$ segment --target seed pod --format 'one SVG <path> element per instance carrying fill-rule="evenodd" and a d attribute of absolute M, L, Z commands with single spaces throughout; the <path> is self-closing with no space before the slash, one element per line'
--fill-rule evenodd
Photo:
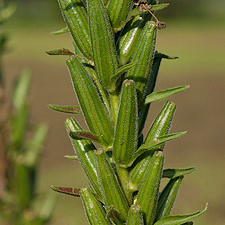
<path fill-rule="evenodd" d="M 104 202 L 107 208 L 108 207 L 113 206 L 115 210 L 119 213 L 119 218 L 124 221 L 125 221 L 127 217 L 127 213 L 129 208 L 127 200 L 123 191 L 118 181 L 114 171 L 111 166 L 108 160 L 108 158 L 104 151 L 100 150 L 96 153 L 97 170 L 98 174 L 98 180 L 101 192 Z"/>
<path fill-rule="evenodd" d="M 171 179 L 160 194 L 157 207 L 157 211 L 155 221 L 157 221 L 163 217 L 169 215 L 174 203 L 180 187 L 181 183 L 183 179 L 183 176 L 181 176 L 174 179 Z"/>
<path fill-rule="evenodd" d="M 162 152 L 158 152 L 153 155 L 151 162 L 149 164 L 145 174 L 143 178 L 143 182 L 140 187 L 140 189 L 137 196 L 136 203 L 136 204 L 140 206 L 145 216 L 145 220 L 146 224 L 153 224 L 156 212 L 159 192 L 159 188 L 163 169 L 164 156 L 163 156 Z"/>
<path fill-rule="evenodd" d="M 101 101 L 97 91 L 93 82 L 84 67 L 79 61 L 76 57 L 72 57 L 68 59 L 67 58 L 66 62 L 70 72 L 73 83 L 76 93 L 78 99 L 86 121 L 89 127 L 90 131 L 94 133 L 98 137 L 99 141 L 106 151 L 107 149 L 112 147 L 112 140 L 114 132 L 112 124 L 110 120 L 107 112 L 104 106 Z"/>
<path fill-rule="evenodd" d="M 116 32 L 118 30 L 115 28 L 119 28 L 122 22 L 126 20 L 128 13 L 128 12 L 130 8 L 131 0 L 109 0 L 108 7 L 107 5 L 108 12 L 113 28 L 114 28 Z"/>
<path fill-rule="evenodd" d="M 97 179 L 97 172 L 96 168 L 95 155 L 94 150 L 96 149 L 92 142 L 87 140 L 75 140 L 71 138 L 71 141 L 73 145 L 74 149 L 75 152 L 78 157 L 83 169 L 89 180 L 89 181 L 92 185 L 97 193 L 101 192 L 100 191 Z M 74 118 L 70 118 L 72 119 L 66 119 L 65 124 L 68 132 L 70 131 L 74 131 L 81 130 L 81 128 Z"/>
<path fill-rule="evenodd" d="M 81 0 L 58 0 L 59 5 L 61 9 L 61 11 L 65 21 L 67 24 L 71 34 L 74 40 L 84 55 L 86 57 L 89 59 L 93 59 L 90 33 L 88 23 L 88 18 L 87 13 Z"/>
<path fill-rule="evenodd" d="M 138 100 L 138 104 L 139 106 L 143 103 L 144 96 L 148 82 L 149 79 L 151 66 L 154 58 L 155 51 L 155 47 L 157 30 L 155 26 L 155 23 L 151 21 L 148 21 L 145 26 L 139 41 L 136 49 L 132 58 L 132 61 L 137 61 L 137 64 L 127 72 L 126 78 L 134 80 L 137 93 Z"/>
<path fill-rule="evenodd" d="M 130 208 L 128 212 L 128 217 L 126 223 L 126 225 L 144 225 L 144 223 L 143 216 L 141 211 L 141 207 L 138 205 L 133 204 Z"/>
<path fill-rule="evenodd" d="M 83 205 L 85 209 L 86 214 L 90 224 L 96 224 L 109 225 L 110 223 L 107 219 L 105 215 L 105 212 L 103 208 L 97 199 L 96 199 L 94 195 L 88 187 L 81 189 L 80 194 L 80 195 L 82 199 Z"/>
<path fill-rule="evenodd" d="M 168 101 L 164 106 L 163 108 L 153 123 L 148 133 L 144 143 L 146 144 L 152 142 L 156 138 L 163 135 L 168 133 L 174 113 L 175 109 L 175 104 L 171 102 Z M 141 183 L 145 172 L 148 165 L 151 160 L 151 159 L 153 152 L 148 153 L 150 154 L 147 153 L 142 156 L 145 158 L 141 158 L 142 160 L 136 163 L 135 167 L 131 170 L 130 175 L 130 183 L 129 185 L 131 190 L 138 190 L 139 187 Z M 164 144 L 160 144 L 162 145 L 157 146 L 154 150 L 163 150 Z"/>
<path fill-rule="evenodd" d="M 130 165 L 131 159 L 133 155 L 136 150 L 137 144 L 137 101 L 135 88 L 133 80 L 126 80 L 123 82 L 122 89 L 120 99 L 120 103 L 117 121 L 116 123 L 114 140 L 113 145 L 113 158 L 117 164 L 121 167 L 129 167 Z"/>
<path fill-rule="evenodd" d="M 111 25 L 108 16 L 107 11 L 102 2 L 102 0 L 88 0 L 88 9 L 89 21 L 91 36 L 92 44 L 94 59 L 95 68 L 100 81 L 107 90 L 111 92 L 115 91 L 116 87 L 115 82 L 112 82 L 111 79 L 116 72 L 117 72 L 118 66 L 116 51 L 115 47 L 114 38 Z"/>

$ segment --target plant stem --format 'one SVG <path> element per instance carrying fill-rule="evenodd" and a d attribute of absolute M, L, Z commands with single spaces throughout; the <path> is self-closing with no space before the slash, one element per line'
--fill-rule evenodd
<path fill-rule="evenodd" d="M 111 93 L 110 94 L 111 107 L 112 117 L 113 122 L 116 123 L 118 111 L 119 105 L 119 92 L 116 90 L 115 92 Z"/>

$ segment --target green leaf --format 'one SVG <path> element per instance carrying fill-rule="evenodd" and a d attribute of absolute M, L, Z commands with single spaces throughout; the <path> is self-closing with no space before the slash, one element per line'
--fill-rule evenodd
<path fill-rule="evenodd" d="M 71 137 L 76 140 L 90 140 L 94 142 L 99 143 L 99 139 L 92 133 L 88 131 L 85 131 L 81 130 L 79 131 L 69 131 L 69 133 L 70 137 Z"/>
<path fill-rule="evenodd" d="M 131 158 L 136 150 L 137 142 L 137 100 L 135 88 L 133 80 L 126 80 L 123 82 L 122 89 L 120 99 L 120 103 L 119 107 L 118 116 L 115 129 L 115 133 L 113 145 L 113 158 L 117 164 L 121 167 L 129 167 L 131 162 Z"/>
<path fill-rule="evenodd" d="M 64 156 L 64 157 L 69 159 L 72 160 L 78 160 L 78 156 L 74 155 L 73 156 L 67 155 Z"/>
<path fill-rule="evenodd" d="M 74 53 L 73 53 L 68 49 L 62 48 L 64 49 L 58 49 L 50 50 L 46 51 L 47 54 L 52 55 L 68 55 L 66 56 L 74 55 Z"/>
<path fill-rule="evenodd" d="M 161 177 L 163 170 L 164 157 L 162 152 L 158 152 L 154 154 L 152 158 L 151 163 L 149 163 L 148 167 L 144 176 L 143 181 L 140 187 L 135 203 L 141 207 L 142 211 L 145 216 L 145 220 L 146 224 L 153 224 L 156 212 L 157 207 L 156 209 L 158 199 L 160 182 L 161 181 Z"/>
<path fill-rule="evenodd" d="M 32 137 L 28 142 L 28 148 L 26 152 L 24 157 L 25 157 L 26 164 L 27 166 L 35 168 L 39 162 L 43 148 L 43 145 L 47 137 L 48 129 L 48 127 L 44 124 L 40 124 L 36 129 Z"/>
<path fill-rule="evenodd" d="M 152 20 L 146 23 L 146 24 L 143 31 L 135 51 L 131 61 L 132 62 L 138 61 L 136 65 L 127 72 L 126 79 L 130 79 L 135 81 L 135 86 L 137 93 L 138 101 L 138 105 L 141 106 L 143 102 L 144 98 L 144 96 L 147 86 L 150 74 L 151 67 L 154 57 L 156 39 L 157 29 L 155 28 L 155 24 Z"/>
<path fill-rule="evenodd" d="M 113 169 L 108 160 L 108 158 L 104 151 L 101 150 L 103 149 L 99 149 L 96 153 L 97 170 L 98 174 L 98 180 L 102 196 L 106 207 L 109 207 L 113 205 L 115 210 L 120 213 L 120 219 L 125 221 L 127 217 L 127 213 L 129 208 L 127 200 L 123 191 L 119 183 L 115 173 Z"/>
<path fill-rule="evenodd" d="M 143 215 L 142 214 L 141 207 L 139 205 L 133 204 L 130 208 L 128 212 L 128 217 L 126 223 L 126 225 L 144 225 Z"/>
<path fill-rule="evenodd" d="M 145 12 L 146 14 L 146 11 L 142 12 L 144 11 L 139 11 L 138 8 L 134 8 L 128 15 L 124 23 L 126 23 L 132 19 L 133 17 L 144 14 Z M 153 11 L 160 10 L 166 8 L 169 4 L 170 3 L 166 3 L 162 4 L 152 5 L 150 9 L 148 10 Z M 122 26 L 124 25 L 123 23 Z"/>
<path fill-rule="evenodd" d="M 169 178 L 173 179 L 180 176 L 188 174 L 195 172 L 197 168 L 195 167 L 188 167 L 190 168 L 176 169 L 165 169 L 163 172 L 163 177 L 165 178 Z"/>
<path fill-rule="evenodd" d="M 80 193 L 86 213 L 88 219 L 90 224 L 94 224 L 109 225 L 110 223 L 105 216 L 105 212 L 102 206 L 91 191 L 88 187 L 81 189 Z"/>
<path fill-rule="evenodd" d="M 94 59 L 95 68 L 100 81 L 106 89 L 110 92 L 114 92 L 117 88 L 116 83 L 112 82 L 111 79 L 116 73 L 118 68 L 118 65 L 115 45 L 114 38 L 111 25 L 108 16 L 107 11 L 102 2 L 102 0 L 88 0 L 88 10 L 90 30 L 91 34 L 92 44 Z"/>
<path fill-rule="evenodd" d="M 91 41 L 90 33 L 88 23 L 88 16 L 83 4 L 81 0 L 58 0 L 59 5 L 65 21 L 74 40 L 78 46 L 80 50 L 84 55 L 86 57 L 89 59 L 93 58 L 92 52 Z"/>
<path fill-rule="evenodd" d="M 80 108 L 81 107 L 75 106 L 69 106 L 53 105 L 48 105 L 48 107 L 56 111 L 67 113 L 76 114 L 80 114 L 82 112 Z"/>
<path fill-rule="evenodd" d="M 90 130 L 93 133 L 98 137 L 99 141 L 104 149 L 107 150 L 112 147 L 113 136 L 114 130 L 105 106 L 102 103 L 98 93 L 93 82 L 84 67 L 75 56 L 66 60 L 66 62 L 69 69 L 73 83 L 75 91 L 84 115 L 85 119 Z"/>
<path fill-rule="evenodd" d="M 79 197 L 80 197 L 80 190 L 81 190 L 80 188 L 68 187 L 61 187 L 50 185 L 49 187 L 53 190 L 57 192 L 59 192 L 65 194 L 74 196 Z"/>
<path fill-rule="evenodd" d="M 137 153 L 142 150 L 150 150 L 156 147 L 157 146 L 162 144 L 168 141 L 178 138 L 182 136 L 186 133 L 186 131 L 184 132 L 180 132 L 171 134 L 163 135 L 159 137 L 155 140 L 147 144 L 145 144 L 141 145 L 137 151 Z"/>
<path fill-rule="evenodd" d="M 29 93 L 31 83 L 32 75 L 30 70 L 24 70 L 21 74 L 19 78 L 17 80 L 13 90 L 13 106 L 16 111 L 18 111 L 26 104 L 28 95 Z"/>
<path fill-rule="evenodd" d="M 183 91 L 190 87 L 191 86 L 180 86 L 178 87 L 172 88 L 161 91 L 155 92 L 152 93 L 145 98 L 145 104 L 148 104 L 152 102 L 158 102 L 163 100 L 175 94 Z"/>
<path fill-rule="evenodd" d="M 200 216 L 205 213 L 207 209 L 208 204 L 207 202 L 205 209 L 201 211 L 198 211 L 194 213 L 185 215 L 174 215 L 166 216 L 161 219 L 155 223 L 153 224 L 156 225 L 179 225 L 190 221 Z"/>
<path fill-rule="evenodd" d="M 183 179 L 183 176 L 181 176 L 170 180 L 163 190 L 160 194 L 158 201 L 157 210 L 155 221 L 157 221 L 162 218 L 169 215 L 174 203 L 178 193 L 181 183 Z"/>
<path fill-rule="evenodd" d="M 56 35 L 64 34 L 69 32 L 69 28 L 67 26 L 63 28 L 61 28 L 61 29 L 56 31 L 52 31 L 51 34 Z"/>

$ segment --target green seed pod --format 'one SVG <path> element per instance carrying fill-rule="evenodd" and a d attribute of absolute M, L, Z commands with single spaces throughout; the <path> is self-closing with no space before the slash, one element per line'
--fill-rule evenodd
<path fill-rule="evenodd" d="M 138 105 L 140 106 L 143 102 L 145 93 L 150 75 L 150 71 L 153 60 L 154 59 L 155 49 L 156 38 L 157 30 L 153 21 L 148 21 L 150 22 L 147 22 L 144 28 L 136 49 L 132 58 L 132 61 L 137 61 L 137 64 L 127 72 L 126 78 L 129 79 L 134 80 L 137 93 L 138 101 Z"/>
<path fill-rule="evenodd" d="M 119 109 L 118 116 L 115 129 L 115 135 L 113 145 L 113 158 L 117 164 L 121 167 L 129 167 L 131 162 L 131 158 L 136 150 L 137 144 L 137 100 L 135 88 L 133 80 L 125 80 L 123 83 L 121 92 Z"/>
<path fill-rule="evenodd" d="M 128 217 L 126 223 L 126 225 L 144 225 L 144 223 L 143 216 L 141 211 L 141 207 L 138 205 L 133 204 L 130 208 L 128 212 Z"/>
<path fill-rule="evenodd" d="M 149 143 L 153 141 L 158 137 L 168 133 L 171 123 L 175 110 L 175 104 L 171 102 L 168 101 L 164 106 L 163 108 L 153 123 L 146 137 L 144 144 L 145 144 Z M 151 160 L 151 159 L 153 152 L 143 154 L 143 157 L 141 161 L 137 162 L 130 172 L 130 183 L 129 185 L 130 189 L 135 191 L 138 190 L 143 178 L 145 172 L 148 165 Z M 157 146 L 154 150 L 163 150 L 164 144 L 160 144 L 162 145 Z"/>
<path fill-rule="evenodd" d="M 107 158 L 108 158 L 104 151 L 100 150 L 96 152 L 96 160 L 97 164 L 98 180 L 101 192 L 106 208 L 112 206 L 113 206 L 115 210 L 119 213 L 119 219 L 125 221 L 127 217 L 127 213 L 129 208 L 128 203 L 128 202 L 122 189 L 118 181 L 114 171 L 111 166 Z"/>
<path fill-rule="evenodd" d="M 112 82 L 111 78 L 116 74 L 118 67 L 117 57 L 116 52 L 114 40 L 114 36 L 113 34 L 111 25 L 109 20 L 107 11 L 102 2 L 102 0 L 88 0 L 88 9 L 89 21 L 91 36 L 92 44 L 94 59 L 95 68 L 100 81 L 107 90 L 111 92 L 115 91 L 116 87 L 115 82 Z"/>
<path fill-rule="evenodd" d="M 105 212 L 103 208 L 99 202 L 91 191 L 88 187 L 87 187 L 80 190 L 80 195 L 82 199 L 83 205 L 85 209 L 86 214 L 90 224 L 94 224 L 109 225 L 110 223 L 107 219 L 105 215 Z"/>
<path fill-rule="evenodd" d="M 73 83 L 76 93 L 78 99 L 83 113 L 88 126 L 89 126 L 90 131 L 94 133 L 98 137 L 99 141 L 106 151 L 107 149 L 112 147 L 112 141 L 114 130 L 111 122 L 108 115 L 107 111 L 101 101 L 97 91 L 93 82 L 84 67 L 79 61 L 76 57 L 72 57 L 68 59 L 67 58 L 66 62 L 70 72 Z"/>
<path fill-rule="evenodd" d="M 110 20 L 115 31 L 117 31 L 117 29 L 115 29 L 120 27 L 122 22 L 126 20 L 130 7 L 130 5 L 132 1 L 130 0 L 109 0 L 108 7 L 107 5 L 108 12 L 110 19 Z"/>
<path fill-rule="evenodd" d="M 183 180 L 183 176 L 181 176 L 174 179 L 171 179 L 160 194 L 157 207 L 157 211 L 155 221 L 157 221 L 161 219 L 162 217 L 167 216 L 169 215 L 174 203 L 180 187 L 182 180 Z"/>
<path fill-rule="evenodd" d="M 91 141 L 85 140 L 75 140 L 71 138 L 71 141 L 75 152 L 78 157 L 83 169 L 89 180 L 89 181 L 92 185 L 97 193 L 101 192 L 100 191 L 97 179 L 97 172 L 96 168 L 95 155 L 94 150 L 96 150 L 95 146 L 93 145 Z M 72 119 L 66 119 L 65 123 L 68 133 L 71 131 L 74 131 L 81 130 L 81 128 L 74 118 L 70 118 Z"/>
<path fill-rule="evenodd" d="M 153 155 L 151 162 L 149 164 L 143 179 L 143 183 L 141 184 L 140 189 L 138 193 L 137 198 L 135 203 L 140 206 L 144 214 L 144 217 L 146 224 L 153 224 L 156 212 L 159 192 L 159 188 L 162 174 L 163 170 L 164 157 L 162 152 L 158 152 Z"/>
<path fill-rule="evenodd" d="M 84 55 L 86 57 L 89 59 L 93 59 L 90 33 L 88 23 L 88 18 L 87 13 L 81 0 L 58 0 L 61 11 L 65 21 L 67 24 L 71 34 L 74 40 L 78 46 L 80 50 Z"/>

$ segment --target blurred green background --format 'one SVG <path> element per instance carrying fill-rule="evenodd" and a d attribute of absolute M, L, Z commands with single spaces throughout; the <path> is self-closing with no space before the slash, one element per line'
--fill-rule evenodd
<path fill-rule="evenodd" d="M 171 132 L 188 131 L 185 136 L 166 145 L 165 152 L 166 157 L 165 168 L 197 166 L 198 170 L 193 175 L 187 175 L 184 180 L 172 213 L 190 213 L 204 208 L 205 203 L 209 201 L 209 207 L 207 213 L 195 221 L 194 225 L 225 225 L 225 204 L 224 191 L 225 185 L 224 166 L 225 114 L 225 53 L 225 0 L 206 1 L 201 0 L 197 1 L 174 0 L 169 2 L 171 6 L 157 14 L 160 20 L 167 22 L 168 27 L 158 32 L 157 50 L 170 55 L 179 56 L 178 60 L 165 60 L 162 64 L 156 89 L 159 90 L 180 85 L 190 84 L 191 88 L 185 92 L 169 98 L 177 104 L 177 108 Z M 39 192 L 45 194 L 48 190 L 50 185 L 83 187 L 87 185 L 87 181 L 78 162 L 71 161 L 63 157 L 67 154 L 72 155 L 73 151 L 64 126 L 64 121 L 69 115 L 57 113 L 47 108 L 47 104 L 77 104 L 76 99 L 64 61 L 64 57 L 55 56 L 48 56 L 44 51 L 59 48 L 67 48 L 72 49 L 71 39 L 69 35 L 54 36 L 49 33 L 65 26 L 60 14 L 56 0 L 16 0 L 17 11 L 5 27 L 9 37 L 8 50 L 4 57 L 4 71 L 6 86 L 9 94 L 14 80 L 25 67 L 33 70 L 33 81 L 30 98 L 31 108 L 31 119 L 32 123 L 46 122 L 50 128 L 50 132 L 40 167 L 39 174 Z M 83 225 L 88 224 L 85 217 L 80 199 L 58 194 L 58 201 L 53 217 L 52 225 Z M 164 103 L 152 103 L 145 133 Z M 79 115 L 75 117 L 84 124 L 83 117 Z"/>

